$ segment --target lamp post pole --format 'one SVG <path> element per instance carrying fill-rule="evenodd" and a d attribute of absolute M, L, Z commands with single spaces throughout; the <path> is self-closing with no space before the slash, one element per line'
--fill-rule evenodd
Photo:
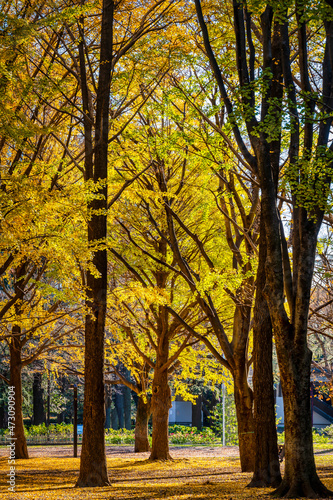
<path fill-rule="evenodd" d="M 222 416 L 223 420 L 222 425 L 222 445 L 225 446 L 225 385 L 223 382 L 222 387 Z"/>
<path fill-rule="evenodd" d="M 73 431 L 73 456 L 76 457 L 77 457 L 77 384 L 74 384 L 74 391 L 73 406 L 74 412 Z"/>

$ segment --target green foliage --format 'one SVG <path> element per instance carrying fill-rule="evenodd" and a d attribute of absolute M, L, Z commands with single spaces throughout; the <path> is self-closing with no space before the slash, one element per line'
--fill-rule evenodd
<path fill-rule="evenodd" d="M 325 433 L 329 440 L 329 442 L 332 442 L 333 440 L 333 424 L 331 424 L 331 425 L 327 427 L 324 429 L 324 433 Z"/>
<path fill-rule="evenodd" d="M 238 445 L 238 430 L 237 423 L 236 410 L 234 400 L 234 396 L 231 394 L 227 394 L 225 397 L 225 444 L 231 446 Z M 212 415 L 211 418 L 213 422 L 212 427 L 217 435 L 222 439 L 223 429 L 223 404 L 221 400 L 216 406 Z"/>
<path fill-rule="evenodd" d="M 314 427 L 312 431 L 313 441 L 314 444 L 323 445 L 328 445 L 332 444 L 333 438 L 333 424 L 329 426 L 319 431 L 319 430 L 315 428 Z M 278 443 L 281 444 L 285 442 L 285 434 L 285 432 L 278 433 Z"/>
<path fill-rule="evenodd" d="M 219 443 L 220 439 L 215 435 L 212 429 L 208 428 L 203 428 L 201 432 L 195 427 L 191 427 L 180 425 L 174 425 L 169 427 L 169 440 L 170 444 L 179 445 L 183 444 L 192 445 L 210 445 Z M 106 429 L 105 440 L 107 444 L 134 444 L 134 430 L 118 429 L 120 430 Z M 151 438 L 149 435 L 149 439 L 151 442 Z"/>
<path fill-rule="evenodd" d="M 200 431 L 195 427 L 190 427 L 179 425 L 169 426 L 169 440 L 171 444 L 190 444 L 195 445 L 216 444 L 220 441 L 218 437 L 214 434 L 213 430 L 208 427 L 204 428 Z"/>
<path fill-rule="evenodd" d="M 220 443 L 220 439 L 216 435 L 213 430 L 207 427 L 200 431 L 195 427 L 189 427 L 181 425 L 169 426 L 169 438 L 170 444 L 205 445 L 211 445 Z M 51 424 L 47 427 L 45 423 L 38 425 L 25 426 L 25 431 L 26 437 L 32 440 L 62 441 L 67 440 L 73 436 L 73 424 L 67 424 L 63 423 L 57 424 Z M 105 429 L 105 440 L 106 444 L 111 445 L 121 444 L 126 445 L 133 445 L 135 440 L 134 434 L 134 430 L 120 429 Z M 0 435 L 8 436 L 9 430 L 1 430 Z M 151 435 L 149 439 L 151 443 Z"/>
<path fill-rule="evenodd" d="M 134 430 L 118 429 L 119 430 L 111 429 L 106 429 L 105 436 L 105 440 L 106 444 L 134 444 Z"/>
<path fill-rule="evenodd" d="M 51 424 L 47 426 L 43 423 L 38 425 L 24 426 L 25 432 L 26 437 L 31 439 L 36 438 L 36 439 L 44 437 L 51 441 L 63 440 L 67 439 L 73 435 L 73 424 L 60 423 L 58 424 Z M 9 429 L 3 429 L 1 435 L 5 436 L 9 434 Z"/>

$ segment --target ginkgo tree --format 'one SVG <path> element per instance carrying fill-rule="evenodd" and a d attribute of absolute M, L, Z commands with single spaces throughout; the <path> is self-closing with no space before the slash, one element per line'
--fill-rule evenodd
<path fill-rule="evenodd" d="M 286 461 L 284 477 L 276 492 L 277 496 L 326 497 L 332 495 L 317 476 L 313 454 L 310 403 L 310 377 L 311 353 L 307 344 L 307 327 L 311 286 L 318 235 L 329 197 L 332 163 L 330 136 L 332 118 L 329 112 L 333 85 L 331 68 L 332 6 L 330 1 L 317 4 L 306 2 L 274 3 L 256 2 L 250 3 L 232 2 L 232 21 L 234 33 L 234 54 L 237 70 L 237 87 L 227 87 L 219 61 L 220 46 L 214 47 L 204 12 L 211 14 L 211 4 L 205 12 L 206 3 L 195 0 L 196 9 L 203 42 L 209 63 L 228 117 L 228 122 L 240 155 L 248 166 L 247 171 L 255 173 L 261 189 L 261 222 L 264 229 L 262 242 L 265 246 L 265 294 L 273 327 L 281 377 L 285 411 Z M 292 254 L 288 254 L 288 247 L 278 201 L 280 172 L 284 175 L 292 203 L 292 231 L 291 236 Z M 317 35 L 315 40 L 309 35 L 311 31 Z M 258 37 L 257 24 L 262 30 Z M 313 74 L 312 63 L 317 69 Z"/>
<path fill-rule="evenodd" d="M 21 370 L 47 352 L 52 350 L 68 336 L 66 343 L 75 343 L 73 333 L 82 326 L 80 310 L 83 306 L 84 291 L 82 287 L 80 270 L 77 265 L 80 248 L 86 247 L 80 238 L 79 228 L 84 222 L 83 213 L 77 211 L 82 202 L 82 190 L 75 191 L 79 197 L 74 203 L 73 191 L 66 189 L 61 193 L 50 188 L 54 173 L 53 164 L 49 172 L 47 163 L 36 162 L 31 170 L 31 177 L 22 174 L 26 169 L 26 162 L 21 162 L 7 179 L 5 187 L 0 193 L 1 207 L 7 207 L 7 216 L 3 221 L 3 236 L 1 250 L 3 262 L 11 262 L 1 276 L 1 302 L 0 339 L 8 344 L 10 357 L 10 378 L 7 383 L 15 387 L 16 399 L 16 452 L 18 458 L 28 458 L 24 435 L 22 413 Z M 77 237 L 73 238 L 73 229 L 76 225 Z M 69 195 L 73 201 L 73 206 L 69 200 Z M 36 184 L 37 175 L 40 182 Z M 39 171 L 41 165 L 43 174 Z"/>
<path fill-rule="evenodd" d="M 126 191 L 118 203 L 112 231 L 110 235 L 109 251 L 123 269 L 120 273 L 119 282 L 114 277 L 111 298 L 110 321 L 119 327 L 121 340 L 114 344 L 114 358 L 121 349 L 121 344 L 130 347 L 141 360 L 139 369 L 146 365 L 152 371 L 151 394 L 151 405 L 153 429 L 151 459 L 169 459 L 168 436 L 168 418 L 171 401 L 169 381 L 177 371 L 181 373 L 182 366 L 187 363 L 185 354 L 189 345 L 197 341 L 178 319 L 180 317 L 194 328 L 206 328 L 205 316 L 200 313 L 191 292 L 183 286 L 167 241 L 167 225 L 161 202 L 162 193 L 158 183 L 160 176 L 165 174 L 169 189 L 181 201 L 180 195 L 188 174 L 187 159 L 170 151 L 162 172 L 158 163 L 158 154 L 164 154 L 165 143 L 168 139 L 168 124 L 162 124 L 164 139 L 155 137 L 151 143 L 146 147 L 137 141 L 138 135 L 149 137 L 151 133 L 151 125 L 147 135 L 147 116 L 140 112 L 141 131 L 138 123 L 135 131 L 128 131 L 124 140 L 120 142 L 115 170 L 121 167 L 133 175 L 136 169 L 142 170 L 147 164 L 150 168 Z M 135 373 L 131 358 L 126 360 L 121 354 L 122 362 Z M 182 211 L 189 214 L 191 209 L 189 203 L 182 203 Z M 189 266 L 196 252 L 189 249 L 187 257 Z M 130 141 L 133 148 L 130 155 L 123 145 Z M 112 332 L 111 344 L 115 341 Z M 175 310 L 176 320 L 171 314 Z"/>
<path fill-rule="evenodd" d="M 80 154 L 72 159 L 74 164 L 83 163 L 84 180 L 94 184 L 96 188 L 95 195 L 88 202 L 87 234 L 89 246 L 93 254 L 86 276 L 87 304 L 90 311 L 86 316 L 85 325 L 85 388 L 83 436 L 80 471 L 77 486 L 83 487 L 109 484 L 106 465 L 104 437 L 104 339 L 107 296 L 107 252 L 105 246 L 108 212 L 128 183 L 123 186 L 113 199 L 108 199 L 107 181 L 108 177 L 108 153 L 112 143 L 133 119 L 169 66 L 169 56 L 172 49 L 172 42 L 167 54 L 158 52 L 160 43 L 159 34 L 173 22 L 174 11 L 180 1 L 157 1 L 143 0 L 134 6 L 130 1 L 116 2 L 112 1 L 102 1 L 102 6 L 86 3 L 69 8 L 60 2 L 59 9 L 63 15 L 54 17 L 54 24 L 47 32 L 48 40 L 56 30 L 55 43 L 46 43 L 49 52 L 56 61 L 60 71 L 74 87 L 79 89 L 79 99 L 68 99 L 70 105 L 75 107 L 80 119 L 80 125 L 77 129 L 82 138 L 82 149 Z M 157 52 L 147 67 L 142 56 L 143 51 L 149 52 L 154 47 Z M 45 37 L 39 37 L 40 46 L 45 47 Z"/>
<path fill-rule="evenodd" d="M 3 59 L 2 73 L 3 97 L 1 104 L 2 121 L 0 146 L 2 155 L 0 197 L 1 213 L 1 311 L 0 316 L 1 340 L 9 345 L 10 378 L 6 381 L 15 387 L 16 399 L 16 453 L 18 458 L 28 458 L 23 426 L 21 378 L 22 369 L 56 346 L 58 341 L 63 343 L 65 335 L 72 333 L 81 325 L 77 311 L 82 307 L 83 292 L 77 260 L 84 262 L 86 246 L 81 229 L 85 214 L 84 188 L 76 184 L 81 176 L 69 172 L 67 185 L 58 182 L 59 173 L 67 166 L 67 149 L 61 143 L 69 143 L 72 136 L 72 127 L 68 116 L 60 114 L 51 104 L 44 105 L 46 98 L 61 106 L 64 100 L 61 91 L 44 79 L 46 71 L 51 77 L 54 68 L 52 58 L 48 58 L 46 51 L 35 51 L 35 25 L 40 19 L 40 14 L 28 6 L 20 12 L 19 7 L 8 3 L 2 13 L 3 23 L 7 26 L 2 39 Z M 54 137 L 57 130 L 58 140 Z"/>
<path fill-rule="evenodd" d="M 251 331 L 253 327 L 254 347 L 252 358 L 248 355 L 245 341 L 245 350 L 237 349 L 238 364 L 241 368 L 237 376 L 239 382 L 243 376 L 243 383 L 238 383 L 239 390 L 235 390 L 235 396 L 243 400 L 244 405 L 238 405 L 239 422 L 243 422 L 239 427 L 239 438 L 242 470 L 255 470 L 252 486 L 279 485 L 281 478 L 278 457 L 277 436 L 275 419 L 273 378 L 272 371 L 272 328 L 267 303 L 262 292 L 265 285 L 265 250 L 263 242 L 263 228 L 261 228 L 261 245 L 259 249 L 260 204 L 259 185 L 254 172 L 247 171 L 248 165 L 238 150 L 237 142 L 232 138 L 226 112 L 225 104 L 219 93 L 218 85 L 211 78 L 209 64 L 206 60 L 205 51 L 201 44 L 197 26 L 193 21 L 188 27 L 192 45 L 200 49 L 192 58 L 189 65 L 191 77 L 182 71 L 174 72 L 171 81 L 178 98 L 185 102 L 193 111 L 195 119 L 184 122 L 184 131 L 187 137 L 190 153 L 205 159 L 206 168 L 210 168 L 219 183 L 218 188 L 212 184 L 210 190 L 223 217 L 223 224 L 229 248 L 233 255 L 233 266 L 235 270 L 242 270 L 245 278 L 235 293 L 230 294 L 235 303 L 234 324 L 235 337 L 245 340 L 251 337 Z M 220 13 L 220 26 L 211 27 L 220 44 L 222 37 L 229 46 L 233 41 L 233 30 L 228 21 L 230 17 L 230 6 L 226 3 Z M 228 50 L 221 46 L 220 63 L 225 66 L 224 76 L 230 88 L 234 88 L 237 84 L 236 62 Z M 253 363 L 253 392 L 247 381 L 250 363 Z M 200 147 L 193 139 L 200 140 Z"/>
<path fill-rule="evenodd" d="M 235 164 L 234 158 L 227 153 L 225 144 L 221 144 L 220 136 L 202 124 L 202 117 L 198 112 L 198 103 L 205 104 L 206 94 L 199 88 L 194 107 L 185 99 L 183 90 L 170 85 L 154 95 L 154 110 L 151 104 L 149 116 L 144 121 L 147 131 L 147 141 L 156 171 L 155 177 L 158 184 L 159 196 L 164 208 L 163 215 L 166 219 L 165 238 L 173 254 L 174 264 L 192 296 L 206 318 L 207 331 L 216 335 L 201 335 L 181 318 L 182 324 L 207 346 L 222 365 L 233 374 L 237 413 L 242 470 L 253 470 L 253 445 L 252 390 L 247 382 L 251 358 L 249 348 L 258 238 L 258 185 L 251 177 L 245 178 Z M 175 195 L 169 190 L 165 180 L 170 174 L 169 159 L 175 150 L 183 160 L 182 183 L 185 189 Z M 222 300 L 234 302 L 227 315 L 221 304 Z M 151 222 L 158 228 L 161 216 L 154 218 L 151 214 Z M 184 199 L 189 211 L 178 212 Z M 232 332 L 230 336 L 230 315 L 233 310 Z M 226 330 L 222 325 L 226 320 L 229 326 Z M 193 82 L 187 80 L 188 86 L 194 88 Z M 166 130 L 157 122 L 160 118 Z M 159 143 L 158 152 L 152 150 Z M 191 267 L 187 264 L 191 254 Z"/>

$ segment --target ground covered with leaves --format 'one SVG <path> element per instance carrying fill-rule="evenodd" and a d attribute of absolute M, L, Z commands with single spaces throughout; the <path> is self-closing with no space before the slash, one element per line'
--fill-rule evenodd
<path fill-rule="evenodd" d="M 72 448 L 57 447 L 41 448 L 30 448 L 30 460 L 16 460 L 16 493 L 9 493 L 7 488 L 8 460 L 4 447 L 0 453 L 0 497 L 15 500 L 25 499 L 38 500 L 58 499 L 111 500 L 151 500 L 158 499 L 181 500 L 194 499 L 198 500 L 219 499 L 259 499 L 269 498 L 270 489 L 246 489 L 252 474 L 241 473 L 237 447 L 172 447 L 171 452 L 174 460 L 169 462 L 149 462 L 147 453 L 134 454 L 131 447 L 107 447 L 109 477 L 112 483 L 110 487 L 91 489 L 74 489 L 79 469 L 79 458 L 71 458 Z M 316 451 L 316 460 L 320 477 L 329 488 L 333 490 L 333 449 Z"/>

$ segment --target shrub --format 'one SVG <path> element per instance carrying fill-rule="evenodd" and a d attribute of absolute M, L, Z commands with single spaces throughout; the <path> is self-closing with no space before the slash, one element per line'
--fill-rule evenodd
<path fill-rule="evenodd" d="M 206 444 L 215 444 L 220 442 L 219 438 L 217 437 L 211 429 L 207 427 L 202 429 L 202 431 L 198 431 L 197 427 L 190 427 L 179 425 L 169 426 L 169 439 L 171 444 L 191 444 L 195 445 Z"/>
<path fill-rule="evenodd" d="M 134 436 L 134 430 L 120 429 L 117 430 L 113 429 L 106 429 L 105 434 L 105 442 L 108 444 L 134 444 L 135 439 Z"/>
<path fill-rule="evenodd" d="M 225 414 L 225 439 L 226 445 L 238 445 L 238 426 L 237 421 L 236 410 L 234 400 L 234 396 L 230 394 L 226 394 L 225 399 L 225 404 L 224 408 Z M 213 413 L 210 417 L 212 421 L 212 427 L 216 435 L 222 438 L 223 432 L 223 404 L 221 400 L 215 407 Z"/>
<path fill-rule="evenodd" d="M 333 424 L 330 424 L 332 425 L 326 427 L 325 429 L 324 427 L 324 432 L 328 438 L 330 442 L 333 441 Z"/>

